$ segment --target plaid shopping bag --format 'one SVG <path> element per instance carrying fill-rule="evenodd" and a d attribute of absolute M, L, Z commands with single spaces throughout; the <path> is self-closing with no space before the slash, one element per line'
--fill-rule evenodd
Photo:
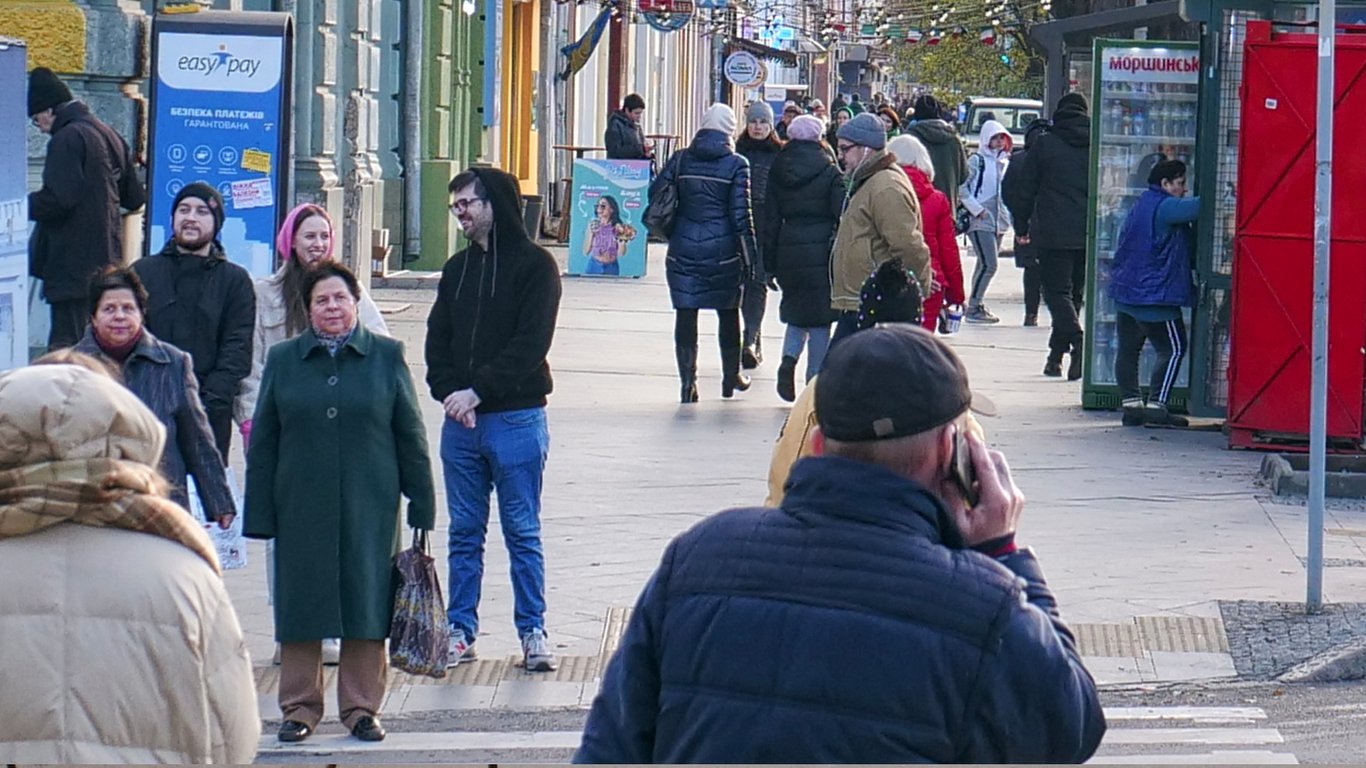
<path fill-rule="evenodd" d="M 390 665 L 410 674 L 441 678 L 446 674 L 450 632 L 445 611 L 445 605 L 433 558 L 429 553 L 427 531 L 415 529 L 413 545 L 396 556 L 394 562 L 400 582 L 396 593 L 390 632 Z"/>

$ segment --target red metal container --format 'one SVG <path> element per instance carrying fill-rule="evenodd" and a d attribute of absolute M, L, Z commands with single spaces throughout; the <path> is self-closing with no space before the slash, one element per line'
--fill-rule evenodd
<path fill-rule="evenodd" d="M 1273 32 L 1271 22 L 1248 23 L 1243 85 L 1232 287 L 1228 420 L 1232 447 L 1285 447 L 1287 441 L 1305 446 L 1309 429 L 1313 286 L 1313 232 L 1315 175 L 1317 35 Z M 1337 35 L 1333 161 L 1327 433 L 1334 448 L 1359 448 L 1363 430 L 1363 356 L 1366 352 L 1366 233 L 1366 145 L 1360 130 L 1366 123 L 1366 36 L 1351 28 Z"/>

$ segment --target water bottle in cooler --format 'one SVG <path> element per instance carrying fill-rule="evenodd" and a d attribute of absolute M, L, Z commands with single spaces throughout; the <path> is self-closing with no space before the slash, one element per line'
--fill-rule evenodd
<path fill-rule="evenodd" d="M 1137 136 L 1147 136 L 1146 113 L 1146 109 L 1136 109 L 1132 120 L 1133 128 L 1133 134 Z"/>

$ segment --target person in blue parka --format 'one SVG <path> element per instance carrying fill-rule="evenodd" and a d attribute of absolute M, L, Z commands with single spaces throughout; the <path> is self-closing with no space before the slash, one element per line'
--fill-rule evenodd
<path fill-rule="evenodd" d="M 749 162 L 735 151 L 733 136 L 738 126 L 734 112 L 726 104 L 715 104 L 706 111 L 701 128 L 688 148 L 675 154 L 652 186 L 651 199 L 663 185 L 676 185 L 678 203 L 666 261 L 666 273 L 672 304 L 676 312 L 675 343 L 682 403 L 696 402 L 697 327 L 698 309 L 711 309 L 717 311 L 719 341 L 722 359 L 722 397 L 749 389 L 750 379 L 740 373 L 741 355 L 740 314 L 741 284 L 752 272 L 757 250 L 751 203 Z"/>
<path fill-rule="evenodd" d="M 1116 306 L 1119 345 L 1114 372 L 1122 397 L 1123 421 L 1124 425 L 1187 426 L 1186 418 L 1168 413 L 1167 402 L 1177 379 L 1187 346 L 1183 307 L 1195 307 L 1196 292 L 1192 281 L 1193 225 L 1198 216 L 1199 197 L 1186 198 L 1186 164 L 1177 160 L 1165 160 L 1154 165 L 1147 178 L 1148 187 L 1129 212 L 1119 238 L 1112 266 L 1109 294 Z M 1151 342 L 1158 355 L 1145 405 L 1139 385 L 1139 360 L 1145 341 Z"/>

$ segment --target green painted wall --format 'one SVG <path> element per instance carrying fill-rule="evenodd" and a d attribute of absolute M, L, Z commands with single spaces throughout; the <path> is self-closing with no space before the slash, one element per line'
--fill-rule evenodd
<path fill-rule="evenodd" d="M 478 108 L 482 101 L 483 64 L 483 0 L 478 0 L 476 14 L 468 15 L 461 11 L 460 0 L 438 0 L 425 4 L 423 95 L 423 162 L 421 170 L 421 251 L 407 267 L 416 270 L 439 270 L 447 258 L 460 246 L 458 228 L 447 210 L 448 198 L 446 187 L 450 179 L 478 157 L 482 141 Z"/>

